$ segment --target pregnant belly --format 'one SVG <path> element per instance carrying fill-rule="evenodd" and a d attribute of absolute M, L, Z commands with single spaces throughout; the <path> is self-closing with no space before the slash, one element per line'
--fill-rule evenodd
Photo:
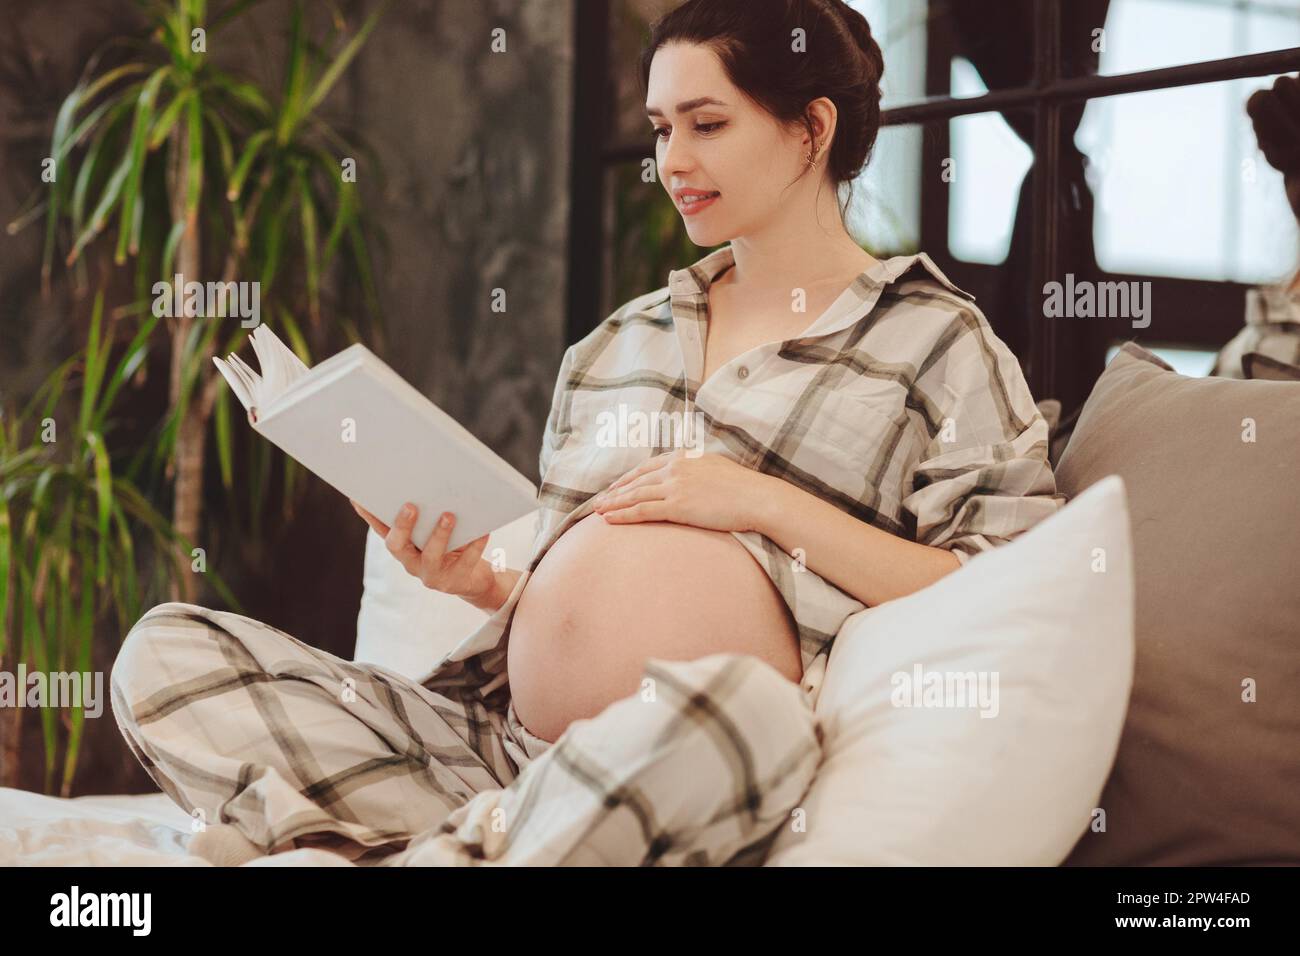
<path fill-rule="evenodd" d="M 512 699 L 520 721 L 535 735 L 553 742 L 573 720 L 595 716 L 610 703 L 638 691 L 646 658 L 690 660 L 720 652 L 748 653 L 764 660 L 793 682 L 802 680 L 802 667 L 794 621 L 771 579 L 732 534 L 666 522 L 610 524 L 594 513 L 579 521 L 551 546 L 522 591 L 510 625 L 507 664 Z"/>

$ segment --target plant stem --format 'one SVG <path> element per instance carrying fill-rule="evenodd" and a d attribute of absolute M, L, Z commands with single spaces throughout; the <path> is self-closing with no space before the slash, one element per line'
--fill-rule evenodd
<path fill-rule="evenodd" d="M 193 546 L 198 546 L 206 431 L 201 403 L 192 401 L 188 405 L 176 434 L 173 521 L 174 529 Z M 169 178 L 169 200 L 173 222 L 184 220 L 189 174 L 187 124 L 178 123 L 171 133 L 173 166 Z M 173 408 L 179 405 L 182 387 L 185 346 L 195 319 L 183 309 L 173 330 L 169 398 Z M 201 266 L 198 223 L 197 218 L 187 221 L 178 246 L 176 262 L 180 274 L 187 280 L 198 277 Z M 192 602 L 194 598 L 193 577 L 183 575 L 171 585 L 172 599 Z"/>

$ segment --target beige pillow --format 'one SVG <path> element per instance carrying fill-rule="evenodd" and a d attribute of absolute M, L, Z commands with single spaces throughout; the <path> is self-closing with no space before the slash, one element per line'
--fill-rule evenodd
<path fill-rule="evenodd" d="M 1072 498 L 1108 474 L 1120 474 L 1127 488 L 1133 535 L 1136 600 L 1136 656 L 1133 692 L 1115 764 L 1100 800 L 1104 830 L 1094 824 L 1066 858 L 1065 865 L 1216 865 L 1300 863 L 1300 588 L 1295 575 L 1300 556 L 1300 400 L 1293 382 L 1183 377 L 1136 343 L 1128 342 L 1104 370 L 1087 401 L 1056 472 L 1057 488 Z"/>

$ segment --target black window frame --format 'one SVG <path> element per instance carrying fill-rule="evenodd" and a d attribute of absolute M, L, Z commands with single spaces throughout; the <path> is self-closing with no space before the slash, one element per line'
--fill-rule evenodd
<path fill-rule="evenodd" d="M 1034 71 L 1030 85 L 991 91 L 976 97 L 938 96 L 883 111 L 882 127 L 950 120 L 959 116 L 1018 109 L 1031 110 L 1034 118 L 1033 160 L 1031 289 L 1061 278 L 1061 232 L 1058 213 L 1062 166 L 1062 110 L 1066 105 L 1104 97 L 1300 71 L 1300 47 L 1112 75 L 1064 76 L 1061 53 L 1061 4 L 1070 0 L 1033 0 Z M 600 323 L 607 243 L 602 214 L 606 173 L 615 165 L 646 158 L 644 144 L 607 142 L 613 126 L 609 93 L 610 0 L 575 0 L 575 57 L 566 341 L 572 344 Z M 1066 416 L 1084 402 L 1101 370 L 1114 329 L 1084 320 L 1035 316 L 1025 354 L 1018 355 L 1035 399 L 1058 398 Z M 1244 286 L 1229 282 L 1104 274 L 1092 278 L 1104 280 L 1148 280 L 1159 284 L 1162 311 L 1181 316 L 1177 340 L 1152 339 L 1173 345 L 1217 349 L 1242 326 Z M 946 205 L 926 202 L 923 194 L 922 244 L 946 231 Z M 934 255 L 943 267 L 946 256 Z"/>

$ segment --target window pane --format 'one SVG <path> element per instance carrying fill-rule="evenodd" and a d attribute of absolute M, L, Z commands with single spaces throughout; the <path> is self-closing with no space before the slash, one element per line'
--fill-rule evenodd
<path fill-rule="evenodd" d="M 1176 347 L 1153 345 L 1143 342 L 1141 346 L 1167 362 L 1180 374 L 1193 377 L 1206 377 L 1212 369 L 1217 353 L 1213 351 L 1200 350 Z M 1106 365 L 1112 360 L 1126 340 L 1114 342 L 1108 347 L 1105 358 Z"/>
<path fill-rule="evenodd" d="M 1006 120 L 1008 115 L 1021 130 L 1031 129 L 1032 115 L 1024 110 L 973 114 L 956 119 L 883 127 L 868 168 L 854 181 L 846 222 L 849 232 L 871 253 L 887 257 L 924 251 L 935 257 L 982 265 L 1003 265 L 1008 256 L 1019 210 L 1025 218 L 1020 227 L 1028 228 L 1030 218 L 1019 207 L 1024 179 L 1032 164 L 1032 150 Z M 967 94 L 979 82 L 969 62 L 954 60 L 954 83 Z M 923 209 L 929 207 L 929 226 L 923 224 Z"/>
<path fill-rule="evenodd" d="M 1109 75 L 1154 69 L 1300 46 L 1300 4 L 1294 0 L 1110 0 L 1103 36 L 1093 37 L 1093 28 L 1081 23 L 1087 34 L 1074 37 L 1074 42 L 1096 42 L 1100 53 L 1099 73 Z"/>
<path fill-rule="evenodd" d="M 1011 128 L 1000 113 L 991 112 L 960 117 L 950 121 L 951 164 L 949 196 L 948 243 L 952 255 L 964 261 L 996 265 L 1005 261 L 1010 245 L 1014 220 L 1024 177 L 1034 161 L 1032 150 Z M 973 65 L 963 58 L 953 58 L 951 87 L 956 95 L 979 95 L 987 91 Z"/>
<path fill-rule="evenodd" d="M 864 15 L 872 29 L 872 35 L 881 48 L 885 69 L 882 79 L 882 107 L 887 109 L 900 104 L 919 100 L 925 97 L 925 73 L 928 17 L 930 13 L 928 0 L 850 0 L 849 5 Z"/>
<path fill-rule="evenodd" d="M 954 56 L 964 57 L 977 71 L 985 88 L 995 90 L 1031 85 L 1033 78 L 1033 0 L 849 0 L 850 5 L 865 15 L 882 50 L 885 63 L 882 104 L 887 110 L 933 97 L 977 95 L 968 87 L 947 90 L 947 71 L 941 71 L 928 91 L 926 86 L 927 60 L 945 65 Z M 1102 25 L 1108 0 L 1060 0 L 1063 38 L 1062 51 L 1063 68 L 1070 72 L 1095 72 L 1097 54 L 1092 51 L 1091 32 L 1085 25 Z"/>
<path fill-rule="evenodd" d="M 878 256 L 919 252 L 921 203 L 921 161 L 922 129 L 916 125 L 886 127 L 881 130 L 868 166 L 853 183 L 850 203 L 846 213 L 846 228 L 859 243 Z"/>
<path fill-rule="evenodd" d="M 1253 283 L 1275 282 L 1294 270 L 1298 257 L 1296 220 L 1286 200 L 1281 176 L 1262 159 L 1244 105 L 1252 90 L 1271 85 L 1271 76 L 1103 98 L 1089 102 L 1074 142 L 1090 159 L 1089 181 L 1097 198 L 1094 234 L 1099 265 L 1106 271 Z"/>

